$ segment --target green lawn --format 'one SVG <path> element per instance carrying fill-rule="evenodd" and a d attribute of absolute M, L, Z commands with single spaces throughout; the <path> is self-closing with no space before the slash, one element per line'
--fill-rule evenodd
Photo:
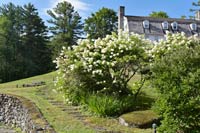
<path fill-rule="evenodd" d="M 63 109 L 59 106 L 54 104 L 53 105 L 51 101 L 56 101 L 57 105 L 58 104 L 62 103 L 63 108 L 71 108 L 71 106 L 63 104 L 63 100 L 62 95 L 54 91 L 53 80 L 56 75 L 55 71 L 50 73 L 46 74 L 29 78 L 11 82 L 2 84 L 0 84 L 0 93 L 5 93 L 17 95 L 22 96 L 34 102 L 41 111 L 44 116 L 48 121 L 53 128 L 59 133 L 91 133 L 104 130 L 107 131 L 111 131 L 133 133 L 150 133 L 153 131 L 150 129 L 146 129 L 144 130 L 135 128 L 131 128 L 119 125 L 118 120 L 117 118 L 105 118 L 90 116 L 84 117 L 84 119 L 78 119 L 72 114 L 68 111 L 63 111 Z M 30 87 L 22 88 L 21 86 L 24 84 L 35 82 L 39 82 L 40 81 L 45 81 L 46 83 L 47 84 L 39 87 Z M 152 91 L 154 90 L 151 90 L 145 89 L 144 93 L 145 92 L 149 92 L 150 95 L 152 93 L 152 96 L 149 97 L 155 97 L 155 95 Z M 146 100 L 148 105 L 149 100 L 148 99 L 148 98 Z M 18 88 L 16 87 L 19 86 Z M 145 103 L 145 98 L 144 101 Z"/>

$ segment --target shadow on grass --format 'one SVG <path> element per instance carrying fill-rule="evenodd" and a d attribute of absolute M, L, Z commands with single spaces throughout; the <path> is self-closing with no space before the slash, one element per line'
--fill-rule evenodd
<path fill-rule="evenodd" d="M 137 99 L 136 97 L 135 106 L 135 110 L 144 110 L 151 109 L 152 105 L 154 104 L 155 100 L 154 98 L 150 97 L 144 93 L 140 93 L 142 94 L 138 95 Z"/>

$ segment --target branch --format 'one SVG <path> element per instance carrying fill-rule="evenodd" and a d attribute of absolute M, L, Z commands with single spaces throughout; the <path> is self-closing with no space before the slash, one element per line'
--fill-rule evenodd
<path fill-rule="evenodd" d="M 135 101 L 139 93 L 145 82 L 145 77 L 144 79 L 143 75 L 141 75 L 141 81 L 140 79 L 141 85 L 142 86 L 140 86 L 135 94 Z"/>
<path fill-rule="evenodd" d="M 136 73 L 138 71 L 139 67 L 133 72 L 133 73 L 126 81 L 126 85 Z"/>

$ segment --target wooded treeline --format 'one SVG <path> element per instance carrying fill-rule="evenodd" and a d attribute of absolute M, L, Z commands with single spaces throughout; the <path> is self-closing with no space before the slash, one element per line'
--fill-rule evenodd
<path fill-rule="evenodd" d="M 51 66 L 51 54 L 50 50 L 47 46 L 48 41 L 47 34 L 47 28 L 42 20 L 39 16 L 36 8 L 32 4 L 28 4 L 23 6 L 16 6 L 11 3 L 0 7 L 0 65 L 0 82 L 5 82 L 18 79 L 27 77 L 43 73 L 48 71 L 52 69 Z"/>
<path fill-rule="evenodd" d="M 99 10 L 99 12 L 94 13 L 83 23 L 79 14 L 70 3 L 66 2 L 62 2 L 57 4 L 57 6 L 51 10 L 46 11 L 52 19 L 46 21 L 51 24 L 51 27 L 47 27 L 42 19 L 34 5 L 30 3 L 23 6 L 16 5 L 12 3 L 6 4 L 0 6 L 0 82 L 6 82 L 36 75 L 45 73 L 54 70 L 54 65 L 52 62 L 59 54 L 63 46 L 68 47 L 68 46 L 77 45 L 78 39 L 83 39 L 88 33 L 91 40 L 100 37 L 105 37 L 100 34 L 110 33 L 115 30 L 116 32 L 117 20 L 116 12 L 111 9 L 103 8 Z M 109 29 L 103 33 L 101 29 L 102 29 Z M 109 12 L 112 16 L 112 18 L 109 17 Z M 84 29 L 84 24 L 88 27 Z M 98 36 L 94 35 L 98 33 Z M 97 27 L 101 26 L 101 28 Z"/>

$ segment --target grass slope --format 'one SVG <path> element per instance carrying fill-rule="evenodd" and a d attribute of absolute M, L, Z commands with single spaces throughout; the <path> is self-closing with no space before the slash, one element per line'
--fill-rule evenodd
<path fill-rule="evenodd" d="M 4 93 L 17 95 L 22 96 L 34 102 L 47 120 L 53 127 L 58 133 L 94 133 L 98 131 L 97 129 L 102 128 L 108 130 L 108 131 L 128 133 L 152 133 L 151 129 L 141 130 L 143 129 L 131 128 L 127 127 L 120 125 L 119 126 L 118 119 L 116 118 L 105 118 L 89 116 L 82 120 L 75 118 L 74 115 L 73 115 L 66 111 L 63 111 L 63 109 L 56 105 L 51 102 L 50 103 L 50 99 L 55 101 L 58 103 L 63 103 L 63 100 L 62 95 L 54 91 L 53 80 L 56 75 L 55 71 L 50 73 L 46 74 L 29 78 L 11 82 L 2 84 L 0 84 L 0 93 Z M 46 85 L 38 87 L 25 87 L 27 88 L 20 87 L 24 84 L 26 84 L 34 82 L 39 82 L 41 81 L 45 81 Z M 68 105 L 61 104 L 67 107 Z"/>

